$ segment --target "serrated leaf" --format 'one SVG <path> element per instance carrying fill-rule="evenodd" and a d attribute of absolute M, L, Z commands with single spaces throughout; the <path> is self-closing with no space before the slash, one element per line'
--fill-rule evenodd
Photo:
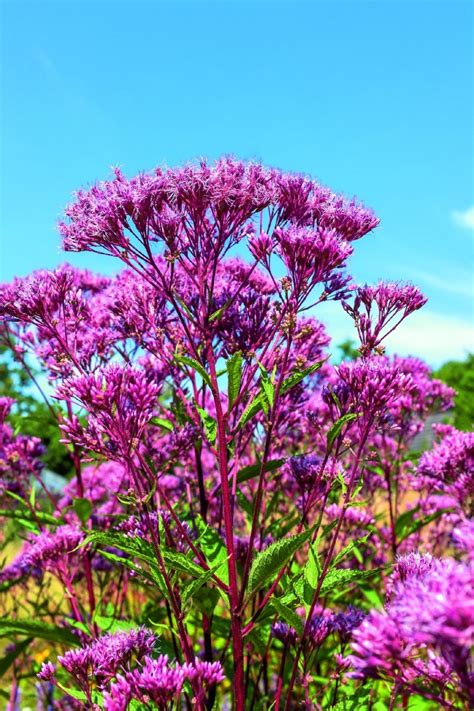
<path fill-rule="evenodd" d="M 137 578 L 157 586 L 161 593 L 166 596 L 167 594 L 166 587 L 162 576 L 157 567 L 153 567 L 149 572 L 136 564 L 131 560 L 101 549 L 97 549 L 97 553 L 106 559 L 130 570 L 137 576 Z"/>
<path fill-rule="evenodd" d="M 224 312 L 232 302 L 234 298 L 229 298 L 224 305 L 212 313 L 209 318 L 209 322 L 211 323 L 218 319 Z"/>
<path fill-rule="evenodd" d="M 94 614 L 93 621 L 102 632 L 107 633 L 113 633 L 132 630 L 137 628 L 137 623 L 130 621 L 117 619 L 113 617 L 102 615 Z"/>
<path fill-rule="evenodd" d="M 274 575 L 283 567 L 293 554 L 299 550 L 301 546 L 311 535 L 312 528 L 303 533 L 276 541 L 255 556 L 249 575 L 248 586 L 250 594 L 254 593 L 263 585 L 267 582 L 271 583 Z"/>
<path fill-rule="evenodd" d="M 271 603 L 274 607 L 280 616 L 286 622 L 295 629 L 297 633 L 301 636 L 303 632 L 303 623 L 301 619 L 298 614 L 286 605 L 282 603 L 280 599 L 273 597 L 271 599 Z"/>
<path fill-rule="evenodd" d="M 178 363 L 187 365 L 197 372 L 206 383 L 211 387 L 211 381 L 209 376 L 202 365 L 196 360 L 190 357 L 186 356 L 176 355 L 175 359 Z"/>
<path fill-rule="evenodd" d="M 154 551 L 152 545 L 142 538 L 133 538 L 124 534 L 110 531 L 91 531 L 81 545 L 81 547 L 91 542 L 115 548 L 132 556 L 146 562 L 151 566 L 156 567 L 157 563 Z"/>
<path fill-rule="evenodd" d="M 20 522 L 24 521 L 31 522 L 38 521 L 42 523 L 52 524 L 57 526 L 61 524 L 61 519 L 53 517 L 49 514 L 38 511 L 34 514 L 27 508 L 21 510 L 15 509 L 0 509 L 0 518 L 9 518 L 17 520 Z"/>
<path fill-rule="evenodd" d="M 194 577 L 200 577 L 203 572 L 203 568 L 188 558 L 185 554 L 178 551 L 164 550 L 162 553 L 165 563 L 171 568 L 177 570 L 187 573 Z"/>
<path fill-rule="evenodd" d="M 273 407 L 275 395 L 275 391 L 274 386 L 270 379 L 269 375 L 265 369 L 262 365 L 260 365 L 261 375 L 260 386 L 260 390 L 262 401 L 262 405 L 264 410 L 267 415 L 268 409 Z"/>
<path fill-rule="evenodd" d="M 237 426 L 237 430 L 241 428 L 256 414 L 263 409 L 263 400 L 261 394 L 254 397 L 247 407 L 245 409 L 240 418 Z"/>
<path fill-rule="evenodd" d="M 222 538 L 215 530 L 205 523 L 202 519 L 198 519 L 197 523 L 200 534 L 199 541 L 200 547 L 205 556 L 207 562 L 211 569 L 215 570 L 216 574 L 225 584 L 229 584 L 228 567 L 228 555 L 226 547 Z"/>
<path fill-rule="evenodd" d="M 231 356 L 226 362 L 226 366 L 228 377 L 228 392 L 229 410 L 231 409 L 240 391 L 242 371 L 242 367 L 243 359 L 242 354 L 239 350 Z"/>
<path fill-rule="evenodd" d="M 0 637 L 15 634 L 24 635 L 34 638 L 39 638 L 68 645 L 80 645 L 80 640 L 67 629 L 63 628 L 40 621 L 28 620 L 17 620 L 6 618 L 0 618 Z"/>
<path fill-rule="evenodd" d="M 379 572 L 378 569 L 366 571 L 355 570 L 351 569 L 332 569 L 327 574 L 320 588 L 320 595 L 325 595 L 338 588 L 344 587 L 349 584 L 365 580 L 373 576 Z"/>
<path fill-rule="evenodd" d="M 211 445 L 215 445 L 217 437 L 217 423 L 215 419 L 208 413 L 202 408 L 196 404 L 196 409 L 198 410 L 201 420 L 203 423 L 207 440 L 209 441 Z"/>
<path fill-rule="evenodd" d="M 334 442 L 341 432 L 345 424 L 346 424 L 359 418 L 362 413 L 349 413 L 342 416 L 332 425 L 327 434 L 327 450 L 330 451 Z"/>

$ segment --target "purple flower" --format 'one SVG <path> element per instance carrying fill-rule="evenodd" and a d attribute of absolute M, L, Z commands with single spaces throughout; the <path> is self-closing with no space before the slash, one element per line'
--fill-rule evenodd
<path fill-rule="evenodd" d="M 381 342 L 410 314 L 419 309 L 428 301 L 415 286 L 408 284 L 381 282 L 375 286 L 366 285 L 358 288 L 354 294 L 354 300 L 352 304 L 347 301 L 342 302 L 343 307 L 351 316 L 355 322 L 361 345 L 361 351 L 364 355 L 368 355 L 380 346 Z"/>
<path fill-rule="evenodd" d="M 456 545 L 467 553 L 470 559 L 474 559 L 474 519 L 463 519 L 452 532 L 452 537 Z"/>
<path fill-rule="evenodd" d="M 364 611 L 349 604 L 348 609 L 343 612 L 336 613 L 331 620 L 331 626 L 332 630 L 337 631 L 343 640 L 347 641 L 350 637 L 352 633 L 363 621 L 368 614 Z"/>
<path fill-rule="evenodd" d="M 132 659 L 141 659 L 152 651 L 156 640 L 152 632 L 144 628 L 140 628 L 130 631 L 104 635 L 85 647 L 68 651 L 62 656 L 58 656 L 58 661 L 64 669 L 72 675 L 83 689 L 88 687 L 91 679 L 95 679 L 99 686 L 103 686 L 115 676 L 117 672 L 127 670 Z"/>
<path fill-rule="evenodd" d="M 21 559 L 21 565 L 23 569 L 28 570 L 32 568 L 39 568 L 43 570 L 55 570 L 60 563 L 64 563 L 65 559 L 77 548 L 84 539 L 84 535 L 80 529 L 70 525 L 62 525 L 51 531 L 45 531 L 36 535 L 31 534 L 28 540 L 28 544 L 23 553 Z"/>
<path fill-rule="evenodd" d="M 54 678 L 56 671 L 56 667 L 52 662 L 47 662 L 42 664 L 41 668 L 37 675 L 40 680 L 44 681 L 50 681 Z"/>
<path fill-rule="evenodd" d="M 286 623 L 282 621 L 278 621 L 273 623 L 271 629 L 272 636 L 284 643 L 289 644 L 295 644 L 297 637 L 297 633 L 295 629 L 291 627 Z"/>
<path fill-rule="evenodd" d="M 88 424 L 84 427 L 75 415 L 61 427 L 69 440 L 120 461 L 137 448 L 144 430 L 154 411 L 160 387 L 143 371 L 127 366 L 122 367 L 111 363 L 96 373 L 66 380 L 57 390 L 58 399 L 70 400 L 86 408 L 89 413 Z"/>
<path fill-rule="evenodd" d="M 127 703 L 133 699 L 140 701 L 144 704 L 155 703 L 161 708 L 179 698 L 184 682 L 188 680 L 193 683 L 193 687 L 201 697 L 206 688 L 224 680 L 222 667 L 219 662 L 210 663 L 197 660 L 192 664 L 181 665 L 177 664 L 171 665 L 167 655 L 161 655 L 155 659 L 145 657 L 140 666 L 122 676 L 117 676 L 117 681 L 110 686 L 110 690 L 104 694 L 104 708 L 108 711 L 120 711 L 127 708 Z"/>
<path fill-rule="evenodd" d="M 40 459 L 44 452 L 44 447 L 39 438 L 20 435 L 15 435 L 11 427 L 7 424 L 6 419 L 15 400 L 3 396 L 0 400 L 0 497 L 4 500 L 2 504 L 10 506 L 13 500 L 6 492 L 10 492 L 20 495 L 25 495 L 29 487 L 29 481 L 32 474 L 38 476 L 44 466 Z"/>

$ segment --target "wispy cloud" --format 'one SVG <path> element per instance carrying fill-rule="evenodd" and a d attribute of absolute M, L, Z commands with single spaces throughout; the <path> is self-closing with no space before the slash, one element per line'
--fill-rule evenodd
<path fill-rule="evenodd" d="M 385 341 L 389 352 L 405 355 L 414 355 L 422 358 L 432 365 L 437 366 L 448 360 L 456 360 L 463 359 L 468 352 L 474 352 L 474 319 L 466 319 L 448 316 L 428 310 L 423 309 L 408 317 L 392 335 Z"/>
<path fill-rule="evenodd" d="M 409 355 L 418 357 L 428 362 L 431 366 L 436 367 L 449 360 L 462 360 L 468 352 L 474 352 L 474 318 L 468 319 L 447 316 L 424 308 L 408 317 L 384 342 L 388 353 L 395 353 L 405 356 Z M 356 333 L 352 321 L 337 303 L 327 303 L 317 309 L 313 315 L 325 323 L 333 344 L 331 350 L 333 354 L 337 355 L 337 345 L 347 339 L 356 340 Z"/>
<path fill-rule="evenodd" d="M 430 286 L 438 290 L 471 298 L 474 296 L 474 280 L 471 273 L 466 273 L 449 276 L 446 274 L 442 276 L 437 275 L 422 271 L 412 271 L 412 279 L 422 287 L 426 285 Z"/>
<path fill-rule="evenodd" d="M 456 225 L 460 227 L 465 229 L 474 230 L 474 206 L 472 206 L 463 211 L 459 211 L 455 210 L 452 213 L 452 217 Z"/>

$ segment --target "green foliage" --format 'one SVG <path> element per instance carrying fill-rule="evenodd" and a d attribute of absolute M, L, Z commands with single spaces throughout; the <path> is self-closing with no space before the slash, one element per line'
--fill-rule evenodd
<path fill-rule="evenodd" d="M 33 637 L 29 637 L 18 644 L 16 644 L 12 650 L 3 656 L 0 660 L 0 678 L 4 675 L 15 661 L 29 646 L 33 640 Z"/>
<path fill-rule="evenodd" d="M 474 353 L 470 353 L 466 357 L 464 361 L 450 361 L 446 363 L 434 372 L 434 377 L 438 378 L 451 387 L 456 390 L 455 405 L 452 424 L 458 429 L 465 431 L 471 431 L 474 426 Z"/>
<path fill-rule="evenodd" d="M 235 352 L 226 362 L 226 366 L 228 378 L 228 393 L 229 409 L 231 408 L 237 397 L 240 390 L 242 371 L 242 366 L 243 360 L 241 352 Z"/>
<path fill-rule="evenodd" d="M 341 343 L 337 346 L 341 354 L 341 360 L 344 361 L 351 360 L 355 360 L 360 357 L 360 352 L 357 347 L 355 341 L 351 339 L 347 339 Z"/>
<path fill-rule="evenodd" d="M 311 529 L 300 534 L 276 541 L 255 556 L 250 572 L 248 586 L 250 594 L 254 593 L 266 583 L 271 583 L 274 576 L 300 548 L 304 542 L 308 539 L 312 531 Z"/>
<path fill-rule="evenodd" d="M 339 418 L 336 422 L 332 425 L 327 434 L 327 447 L 328 451 L 330 451 L 334 442 L 341 433 L 342 430 L 346 424 L 357 419 L 361 416 L 361 413 L 348 413 Z"/>
<path fill-rule="evenodd" d="M 21 620 L 5 618 L 0 618 L 0 637 L 9 637 L 14 634 L 23 635 L 33 638 L 40 638 L 70 646 L 79 645 L 80 641 L 74 634 L 67 629 L 40 621 L 28 620 Z"/>
<path fill-rule="evenodd" d="M 273 388 L 273 384 L 270 380 L 267 374 L 263 373 L 262 376 L 260 393 L 252 400 L 244 411 L 238 423 L 237 429 L 240 429 L 251 420 L 254 415 L 272 405 L 274 395 Z M 282 382 L 280 389 L 280 395 L 284 395 L 301 382 L 307 376 L 317 371 L 325 361 L 319 361 L 306 368 L 294 372 Z"/>
<path fill-rule="evenodd" d="M 10 354 L 4 346 L 0 346 L 0 397 L 12 397 L 16 402 L 8 419 L 15 431 L 25 435 L 37 437 L 41 440 L 45 447 L 45 453 L 42 458 L 47 469 L 65 476 L 71 472 L 72 466 L 71 458 L 67 449 L 60 441 L 62 435 L 57 423 L 57 419 L 43 400 L 37 398 L 35 392 L 35 384 L 26 369 L 12 361 Z M 50 407 L 59 412 L 57 403 Z M 31 369 L 32 374 L 36 376 Z"/>

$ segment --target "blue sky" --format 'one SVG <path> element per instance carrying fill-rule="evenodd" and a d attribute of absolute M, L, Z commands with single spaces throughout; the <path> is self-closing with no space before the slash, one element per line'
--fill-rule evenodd
<path fill-rule="evenodd" d="M 357 243 L 350 269 L 357 280 L 402 279 L 415 281 L 431 299 L 390 341 L 391 350 L 421 355 L 433 363 L 462 355 L 473 342 L 474 191 L 473 186 L 473 4 L 468 0 L 295 1 L 213 2 L 29 2 L 3 0 L 2 161 L 0 278 L 4 281 L 37 268 L 53 267 L 65 258 L 78 265 L 108 271 L 116 266 L 94 255 L 61 255 L 55 224 L 75 189 L 108 176 L 112 165 L 120 165 L 128 175 L 165 163 L 172 165 L 201 156 L 216 158 L 224 152 L 312 175 L 326 184 L 373 207 L 383 222 L 376 232 Z M 336 342 L 352 332 L 346 316 L 330 308 L 324 311 Z"/>

